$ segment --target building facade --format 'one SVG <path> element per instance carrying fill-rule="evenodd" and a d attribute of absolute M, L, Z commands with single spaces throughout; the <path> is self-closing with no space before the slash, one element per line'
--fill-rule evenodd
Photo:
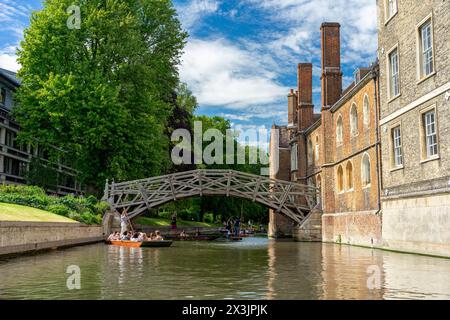
<path fill-rule="evenodd" d="M 379 38 L 378 53 L 380 62 L 381 130 L 383 174 L 383 239 L 386 247 L 399 248 L 410 251 L 450 255 L 450 22 L 450 2 L 437 0 L 378 0 L 378 24 Z"/>
<path fill-rule="evenodd" d="M 289 138 L 290 161 L 287 166 L 286 156 L 280 157 L 279 177 L 285 177 L 289 180 L 316 186 L 320 191 L 318 206 L 322 211 L 322 240 L 355 244 L 375 244 L 380 242 L 381 234 L 379 160 L 380 149 L 377 129 L 379 116 L 378 93 L 378 68 L 376 64 L 369 68 L 358 69 L 354 75 L 354 82 L 346 89 L 342 91 L 342 80 L 340 42 L 340 25 L 336 23 L 324 23 L 321 28 L 322 50 L 322 105 L 320 114 L 314 114 L 314 107 L 312 103 L 312 63 L 302 63 L 298 65 L 298 91 L 291 90 L 288 99 L 288 126 L 284 128 Z M 278 233 L 289 233 L 284 223 L 278 226 Z"/>
<path fill-rule="evenodd" d="M 369 68 L 358 69 L 353 83 L 342 91 L 342 73 L 340 63 L 340 48 L 339 25 L 334 23 L 324 23 L 321 28 L 322 48 L 322 103 L 320 115 L 314 115 L 311 106 L 311 64 L 300 64 L 298 70 L 298 90 L 288 95 L 288 126 L 290 161 L 286 164 L 286 155 L 279 159 L 281 176 L 289 176 L 289 180 L 316 185 L 321 191 L 320 207 L 322 211 L 321 228 L 322 241 L 361 245 L 401 251 L 450 257 L 450 19 L 450 2 L 437 0 L 378 0 L 378 62 Z M 301 234 L 302 227 L 291 227 L 294 236 Z M 279 226 L 282 230 L 286 223 Z"/>
<path fill-rule="evenodd" d="M 46 155 L 46 150 L 36 145 L 34 147 L 21 145 L 16 141 L 17 134 L 21 129 L 11 116 L 11 112 L 14 107 L 14 93 L 21 84 L 15 73 L 0 68 L 0 183 L 5 184 L 26 184 L 28 180 L 27 175 L 31 168 L 38 163 L 40 167 L 54 177 L 54 182 L 47 187 L 47 192 L 61 195 L 70 194 L 78 194 L 82 193 L 82 185 L 76 180 L 77 172 L 67 165 L 60 163 L 56 164 L 49 161 Z"/>

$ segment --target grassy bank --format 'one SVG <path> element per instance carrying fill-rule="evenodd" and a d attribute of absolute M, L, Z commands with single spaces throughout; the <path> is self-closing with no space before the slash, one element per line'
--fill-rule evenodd
<path fill-rule="evenodd" d="M 171 220 L 160 218 L 156 218 L 140 217 L 133 221 L 133 223 L 141 225 L 153 226 L 160 227 L 169 227 L 171 222 Z M 221 225 L 202 222 L 190 221 L 177 220 L 177 226 L 180 227 L 203 227 L 207 228 L 220 227 Z"/>
<path fill-rule="evenodd" d="M 46 211 L 38 209 L 14 204 L 0 203 L 0 221 L 9 221 L 32 222 L 48 222 L 71 223 L 78 223 L 78 222 L 69 218 L 62 216 Z"/>
<path fill-rule="evenodd" d="M 44 190 L 38 187 L 26 186 L 0 185 L 0 203 L 11 204 L 42 210 L 50 213 L 86 224 L 100 224 L 102 221 L 102 214 L 107 210 L 108 206 L 106 203 L 100 202 L 94 197 L 76 197 L 69 195 L 62 197 L 47 195 Z M 20 222 L 20 210 L 15 210 L 17 218 Z"/>

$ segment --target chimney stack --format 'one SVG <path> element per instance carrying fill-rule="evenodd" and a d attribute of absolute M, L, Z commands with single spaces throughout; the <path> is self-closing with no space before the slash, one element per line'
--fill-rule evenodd
<path fill-rule="evenodd" d="M 288 125 L 289 127 L 296 126 L 297 120 L 297 115 L 296 117 L 297 111 L 297 104 L 298 104 L 297 100 L 297 96 L 293 89 L 291 89 L 289 94 L 288 97 Z"/>
<path fill-rule="evenodd" d="M 312 69 L 313 67 L 311 63 L 299 63 L 298 66 L 298 93 L 298 129 L 301 131 L 306 129 L 314 123 L 313 114 L 312 93 Z"/>
<path fill-rule="evenodd" d="M 342 92 L 342 75 L 340 57 L 340 23 L 323 23 L 321 27 L 322 58 L 322 110 L 332 106 L 340 99 Z"/>

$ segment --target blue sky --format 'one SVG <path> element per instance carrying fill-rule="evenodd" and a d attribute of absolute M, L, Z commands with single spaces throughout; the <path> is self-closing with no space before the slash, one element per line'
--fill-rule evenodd
<path fill-rule="evenodd" d="M 376 17 L 376 0 L 173 0 L 183 25 L 190 35 L 180 68 L 180 79 L 187 83 L 198 99 L 200 107 L 197 113 L 209 115 L 220 115 L 226 117 L 235 125 L 248 129 L 264 126 L 269 129 L 273 123 L 287 124 L 287 94 L 290 88 L 296 88 L 296 66 L 298 62 L 312 62 L 314 66 L 314 101 L 317 112 L 320 108 L 320 24 L 325 21 L 342 23 L 342 57 L 344 76 L 344 86 L 351 83 L 354 69 L 372 64 L 376 57 L 377 42 Z M 42 0 L 0 0 L 0 67 L 16 70 L 19 66 L 15 61 L 15 50 L 22 36 L 23 29 L 28 25 L 30 12 L 42 6 Z"/>

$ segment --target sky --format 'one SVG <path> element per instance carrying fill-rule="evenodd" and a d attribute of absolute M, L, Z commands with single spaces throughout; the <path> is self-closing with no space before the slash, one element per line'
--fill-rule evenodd
<path fill-rule="evenodd" d="M 287 124 L 287 95 L 290 88 L 296 88 L 297 66 L 298 62 L 313 62 L 313 97 L 317 113 L 320 109 L 320 26 L 322 22 L 339 22 L 341 26 L 341 46 L 345 88 L 353 81 L 353 74 L 356 68 L 368 66 L 375 61 L 377 47 L 376 0 L 173 0 L 184 29 L 190 34 L 182 59 L 182 64 L 179 68 L 181 80 L 187 83 L 199 102 L 198 114 L 222 116 L 230 120 L 233 126 L 246 130 L 264 127 L 268 129 L 274 124 Z M 23 31 L 28 25 L 31 12 L 42 7 L 42 0 L 0 0 L 0 67 L 15 71 L 20 67 L 15 60 L 15 51 L 22 38 Z"/>

